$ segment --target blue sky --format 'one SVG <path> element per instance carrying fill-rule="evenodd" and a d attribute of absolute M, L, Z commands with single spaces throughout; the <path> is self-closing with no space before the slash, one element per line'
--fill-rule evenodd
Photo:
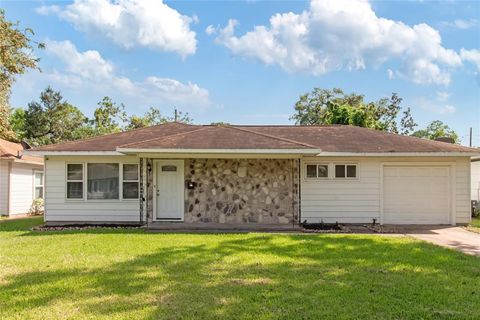
<path fill-rule="evenodd" d="M 8 19 L 21 21 L 22 26 L 34 28 L 36 40 L 47 42 L 47 50 L 38 51 L 42 72 L 31 72 L 19 78 L 14 86 L 11 102 L 14 107 L 26 106 L 28 102 L 38 99 L 39 93 L 48 85 L 62 92 L 64 97 L 88 115 L 92 114 L 97 102 L 105 95 L 125 104 L 128 114 L 142 114 L 151 106 L 159 107 L 165 114 L 171 114 L 174 107 L 189 113 L 198 124 L 220 121 L 243 124 L 279 124 L 292 123 L 289 119 L 298 96 L 316 87 L 327 88 L 339 87 L 346 91 L 365 94 L 367 100 L 376 100 L 396 92 L 404 99 L 403 106 L 410 107 L 420 128 L 435 119 L 443 120 L 458 132 L 464 143 L 468 142 L 468 127 L 474 127 L 474 145 L 480 145 L 480 1 L 380 1 L 340 0 L 286 1 L 143 1 L 127 0 L 111 2 L 104 0 L 52 1 L 2 1 L 0 5 L 6 12 Z"/>

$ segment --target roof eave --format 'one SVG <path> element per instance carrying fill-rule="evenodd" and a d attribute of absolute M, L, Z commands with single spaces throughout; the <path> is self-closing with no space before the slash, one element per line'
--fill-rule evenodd
<path fill-rule="evenodd" d="M 150 154 L 160 154 L 164 153 L 169 154 L 276 154 L 315 155 L 321 153 L 321 149 L 307 149 L 309 148 L 301 149 L 221 149 L 217 148 L 213 149 L 202 149 L 180 148 L 175 149 L 171 148 L 158 148 L 154 149 L 134 148 L 117 148 L 117 152 L 125 154 Z"/>
<path fill-rule="evenodd" d="M 62 156 L 96 156 L 100 155 L 109 156 L 114 156 L 123 155 L 125 154 L 115 151 L 78 151 L 46 150 L 24 150 L 22 153 L 26 155 L 39 156 L 57 155 Z"/>
<path fill-rule="evenodd" d="M 321 152 L 316 156 L 331 156 L 354 157 L 404 157 L 408 156 L 425 157 L 476 157 L 480 156 L 480 152 L 460 152 L 456 151 L 452 152 L 448 151 L 443 151 L 441 152 Z"/>

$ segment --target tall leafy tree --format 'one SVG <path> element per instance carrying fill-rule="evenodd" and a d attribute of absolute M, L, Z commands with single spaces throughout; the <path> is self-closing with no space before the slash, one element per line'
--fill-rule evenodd
<path fill-rule="evenodd" d="M 19 22 L 11 22 L 6 20 L 5 11 L 0 8 L 0 137 L 9 140 L 15 140 L 16 137 L 8 121 L 10 113 L 9 98 L 12 85 L 16 75 L 25 73 L 28 69 L 37 68 L 38 60 L 33 53 L 33 44 L 37 44 L 38 47 L 42 48 L 45 46 L 41 43 L 36 43 L 30 38 L 33 34 L 33 30 L 29 28 L 24 29 L 20 29 Z"/>
<path fill-rule="evenodd" d="M 98 102 L 98 107 L 95 109 L 93 123 L 95 130 L 98 135 L 113 133 L 122 131 L 122 125 L 126 118 L 125 108 L 123 104 L 118 104 L 109 97 L 105 96 L 102 101 Z"/>
<path fill-rule="evenodd" d="M 193 120 L 189 117 L 188 113 L 184 113 L 178 110 L 173 116 L 163 116 L 158 108 L 150 107 L 150 109 L 142 116 L 133 115 L 129 117 L 126 125 L 125 130 L 129 130 L 134 129 L 151 126 L 174 121 L 185 123 L 192 123 Z"/>
<path fill-rule="evenodd" d="M 26 138 L 26 134 L 25 127 L 26 129 L 25 120 L 25 113 L 26 115 L 25 109 L 21 108 L 17 108 L 13 110 L 13 111 L 10 115 L 8 120 L 12 130 L 13 130 L 18 140 L 22 140 Z"/>
<path fill-rule="evenodd" d="M 395 92 L 388 98 L 383 98 L 377 101 L 370 102 L 366 102 L 363 95 L 353 93 L 347 94 L 339 88 L 329 89 L 314 88 L 311 92 L 302 95 L 296 103 L 294 108 L 295 112 L 291 118 L 298 124 L 306 125 L 325 124 L 345 124 L 370 128 L 396 133 L 400 133 L 405 134 L 410 132 L 416 125 L 411 116 L 410 108 L 403 111 L 403 116 L 400 120 L 400 125 L 398 122 L 400 116 L 402 99 Z"/>
<path fill-rule="evenodd" d="M 55 143 L 77 139 L 79 130 L 86 126 L 87 119 L 78 108 L 65 101 L 59 91 L 54 91 L 50 86 L 40 94 L 40 101 L 29 103 L 25 115 L 24 123 L 25 137 L 28 141 L 36 145 L 41 145 Z"/>
<path fill-rule="evenodd" d="M 446 124 L 439 120 L 435 120 L 428 124 L 426 128 L 413 132 L 412 136 L 429 139 L 434 140 L 441 137 L 447 137 L 452 138 L 455 142 L 459 142 L 459 138 L 457 133 Z"/>

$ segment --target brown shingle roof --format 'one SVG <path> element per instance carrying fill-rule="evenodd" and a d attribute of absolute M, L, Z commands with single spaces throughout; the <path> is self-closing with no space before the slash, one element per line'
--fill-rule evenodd
<path fill-rule="evenodd" d="M 199 128 L 191 131 L 145 141 L 122 145 L 121 148 L 142 149 L 214 149 L 218 148 L 225 149 L 299 149 L 314 148 L 316 147 L 304 143 L 290 140 L 286 138 L 282 138 L 231 126 L 199 126 Z"/>
<path fill-rule="evenodd" d="M 26 155 L 22 155 L 23 148 L 22 144 L 18 143 L 11 142 L 6 140 L 0 139 L 0 160 L 3 159 L 18 161 L 32 162 L 33 163 L 43 164 L 43 158 L 41 157 Z"/>
<path fill-rule="evenodd" d="M 141 149 L 287 149 L 320 149 L 324 152 L 383 153 L 402 152 L 478 152 L 477 150 L 454 144 L 398 135 L 364 128 L 342 125 L 316 126 L 296 126 L 292 125 L 268 126 L 232 126 L 190 125 L 178 123 L 168 123 L 147 128 L 54 145 L 45 146 L 34 149 L 34 151 L 114 151 L 118 148 Z"/>
<path fill-rule="evenodd" d="M 168 123 L 166 124 L 158 125 L 129 131 L 111 134 L 87 139 L 73 141 L 57 144 L 47 145 L 35 148 L 33 150 L 38 151 L 115 151 L 117 147 L 126 144 L 164 137 L 184 132 L 186 132 L 198 129 L 198 126 L 190 125 L 179 123 Z"/>

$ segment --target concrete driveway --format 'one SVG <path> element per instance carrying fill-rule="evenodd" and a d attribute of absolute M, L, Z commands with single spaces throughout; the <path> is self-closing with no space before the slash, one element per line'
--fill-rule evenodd
<path fill-rule="evenodd" d="M 460 227 L 453 227 L 431 226 L 429 227 L 413 227 L 409 230 L 405 230 L 405 233 L 412 237 L 432 243 L 441 246 L 458 250 L 466 254 L 480 256 L 480 234 L 468 231 Z"/>

